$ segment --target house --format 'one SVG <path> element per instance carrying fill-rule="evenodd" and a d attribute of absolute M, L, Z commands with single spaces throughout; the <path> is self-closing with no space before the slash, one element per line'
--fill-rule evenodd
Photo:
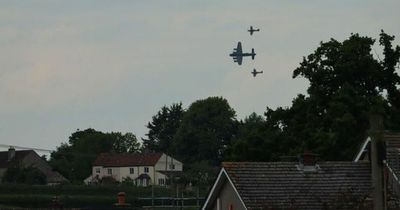
<path fill-rule="evenodd" d="M 121 182 L 129 178 L 134 181 L 135 185 L 142 186 L 155 185 L 164 186 L 168 185 L 168 180 L 174 176 L 178 176 L 183 170 L 183 164 L 179 161 L 163 153 L 126 154 L 119 154 L 103 153 L 98 156 L 93 165 L 92 170 L 92 175 L 83 181 L 88 184 L 96 182 L 106 177 L 111 177 L 117 181 Z"/>
<path fill-rule="evenodd" d="M 68 182 L 67 179 L 57 172 L 52 170 L 51 166 L 49 166 L 47 162 L 40 157 L 34 150 L 21 150 L 17 151 L 13 148 L 11 148 L 7 151 L 0 152 L 0 181 L 6 171 L 11 165 L 16 163 L 21 164 L 23 167 L 27 167 L 31 166 L 36 168 L 40 170 L 46 177 L 47 184 L 51 185 L 52 184 L 56 184 Z"/>
<path fill-rule="evenodd" d="M 299 162 L 224 162 L 220 171 L 202 207 L 203 210 L 208 209 L 218 210 L 227 209 L 231 210 L 254 209 L 290 209 L 303 210 L 348 209 L 400 209 L 400 133 L 386 133 L 382 135 L 373 135 L 364 142 L 354 161 L 333 161 L 317 162 L 313 154 L 306 152 Z"/>
<path fill-rule="evenodd" d="M 322 162 L 318 163 L 302 162 L 224 162 L 217 178 L 202 208 L 219 210 L 226 209 L 232 210 L 257 209 L 305 209 L 309 210 L 336 209 L 358 209 L 369 205 L 368 198 L 370 194 L 371 186 L 371 171 L 368 163 L 364 162 L 354 162 L 336 161 L 334 162 Z M 346 198 L 352 200 L 353 205 L 348 205 Z"/>

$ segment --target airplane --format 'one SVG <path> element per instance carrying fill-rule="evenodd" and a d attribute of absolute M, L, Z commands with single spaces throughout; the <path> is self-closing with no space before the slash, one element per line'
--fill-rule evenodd
<path fill-rule="evenodd" d="M 250 35 L 253 35 L 254 32 L 258 32 L 261 30 L 259 29 L 253 29 L 253 26 L 250 26 L 250 29 L 247 31 L 250 32 Z"/>
<path fill-rule="evenodd" d="M 243 57 L 246 56 L 251 56 L 253 61 L 256 54 L 254 51 L 254 48 L 252 48 L 252 52 L 250 53 L 243 53 L 242 50 L 241 42 L 238 42 L 237 48 L 234 48 L 232 53 L 229 56 L 233 57 L 234 62 L 237 62 L 239 66 L 240 65 L 242 64 Z"/>
<path fill-rule="evenodd" d="M 253 74 L 253 77 L 256 77 L 257 74 L 260 74 L 264 72 L 262 71 L 256 71 L 256 69 L 252 69 L 254 70 L 250 73 Z"/>

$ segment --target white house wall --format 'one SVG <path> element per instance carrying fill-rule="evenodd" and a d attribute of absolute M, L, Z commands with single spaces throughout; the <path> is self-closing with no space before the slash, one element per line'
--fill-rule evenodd
<path fill-rule="evenodd" d="M 105 177 L 107 176 L 111 176 L 118 181 L 122 182 L 124 178 L 129 177 L 133 179 L 136 179 L 139 175 L 144 174 L 148 174 L 153 181 L 154 175 L 154 167 L 152 166 L 142 166 L 122 167 L 111 167 L 93 166 L 92 171 L 93 177 L 99 176 L 99 178 Z M 149 167 L 149 172 L 145 173 L 144 167 Z M 134 173 L 130 175 L 130 168 L 134 168 Z M 112 175 L 108 174 L 108 169 L 112 169 Z M 100 173 L 96 173 L 96 169 L 100 169 Z"/>
<path fill-rule="evenodd" d="M 92 166 L 92 177 L 96 177 L 97 174 L 100 179 L 106 176 L 110 176 L 108 173 L 108 169 L 111 168 L 113 172 L 111 176 L 121 183 L 125 177 L 129 177 L 135 179 L 142 174 L 147 174 L 151 179 L 151 184 L 158 185 L 158 179 L 164 179 L 164 183 L 166 183 L 166 175 L 157 171 L 183 171 L 183 164 L 175 159 L 163 153 L 158 162 L 154 166 L 141 166 L 119 167 L 114 167 Z M 134 168 L 134 173 L 130 175 L 130 168 Z M 145 173 L 145 167 L 149 169 L 148 173 Z M 100 169 L 100 173 L 96 173 L 96 168 Z M 170 168 L 171 164 L 174 164 L 174 169 Z"/>
<path fill-rule="evenodd" d="M 182 171 L 183 169 L 183 164 L 179 161 L 165 154 L 162 154 L 162 155 L 158 161 L 155 166 L 157 172 L 158 171 Z M 170 166 L 172 164 L 176 167 L 173 169 L 171 169 Z"/>

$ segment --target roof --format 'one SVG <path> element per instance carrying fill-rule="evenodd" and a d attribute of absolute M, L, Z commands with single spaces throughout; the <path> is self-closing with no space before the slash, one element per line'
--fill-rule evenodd
<path fill-rule="evenodd" d="M 400 175 L 400 133 L 384 133 L 384 138 L 386 146 L 386 160 L 389 165 L 398 178 Z"/>
<path fill-rule="evenodd" d="M 138 166 L 152 166 L 156 164 L 161 157 L 163 153 L 156 153 L 134 154 L 117 154 L 107 153 L 103 153 L 98 156 L 93 165 L 95 166 L 112 167 L 117 167 Z"/>
<path fill-rule="evenodd" d="M 47 183 L 57 183 L 68 182 L 68 180 L 59 173 L 57 171 L 53 171 L 46 161 L 42 160 L 38 154 L 33 150 L 18 150 L 20 151 L 15 151 L 15 155 L 12 161 L 8 161 L 8 155 L 9 151 L 6 151 L 0 152 L 0 168 L 7 168 L 9 167 L 11 163 L 19 162 L 23 164 L 28 164 L 33 166 L 40 170 L 46 177 L 47 181 Z"/>
<path fill-rule="evenodd" d="M 298 162 L 224 162 L 223 167 L 247 208 L 251 209 L 267 207 L 272 207 L 278 209 L 289 208 L 313 210 L 316 209 L 323 209 L 327 206 L 338 205 L 344 198 L 343 196 L 354 198 L 358 201 L 363 201 L 369 194 L 371 190 L 371 171 L 368 163 L 362 162 L 324 162 L 318 163 L 320 168 L 315 172 L 304 172 L 297 167 Z M 345 206 L 336 207 L 342 209 L 354 209 L 345 202 Z"/>
<path fill-rule="evenodd" d="M 21 161 L 30 153 L 35 151 L 32 150 L 18 150 L 20 151 L 15 151 L 15 155 L 12 161 Z M 0 153 L 0 168 L 8 168 L 10 161 L 8 161 L 8 151 L 3 151 L 1 152 Z"/>

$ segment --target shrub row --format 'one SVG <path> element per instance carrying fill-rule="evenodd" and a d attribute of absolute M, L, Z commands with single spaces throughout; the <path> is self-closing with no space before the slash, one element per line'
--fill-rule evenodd
<path fill-rule="evenodd" d="M 118 186 L 120 185 L 98 186 L 72 185 L 60 185 L 56 186 L 36 185 L 10 184 L 2 184 L 0 187 L 0 194 L 22 194 L 20 193 L 29 194 L 56 195 L 115 195 L 119 192 L 124 192 L 135 197 L 148 197 L 152 195 L 152 188 L 150 187 Z M 156 196 L 169 196 L 173 195 L 174 190 L 166 188 L 154 187 L 154 192 Z"/>
<path fill-rule="evenodd" d="M 74 185 L 45 186 L 43 185 L 28 185 L 2 184 L 0 187 L 0 204 L 5 205 L 23 207 L 28 207 L 45 208 L 50 206 L 55 195 L 63 205 L 65 208 L 73 207 L 92 207 L 94 206 L 109 207 L 117 201 L 117 194 L 122 191 L 126 193 L 126 200 L 134 206 L 146 206 L 151 205 L 152 187 L 115 186 L 96 186 Z M 176 197 L 176 189 L 170 188 L 154 187 L 154 197 Z M 197 192 L 191 191 L 185 191 L 183 195 L 185 197 L 196 197 Z M 166 204 L 165 201 L 155 200 L 155 205 L 161 205 L 160 201 Z M 193 204 L 196 202 L 194 201 L 186 201 L 184 205 Z M 181 191 L 179 191 L 179 196 L 182 196 Z M 170 204 L 175 201 L 171 201 L 167 204 Z M 205 195 L 203 191 L 200 195 Z"/>

